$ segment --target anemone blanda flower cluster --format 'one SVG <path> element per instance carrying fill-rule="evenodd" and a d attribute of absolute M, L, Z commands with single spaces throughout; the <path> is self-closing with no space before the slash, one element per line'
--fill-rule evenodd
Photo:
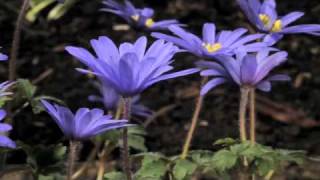
<path fill-rule="evenodd" d="M 112 13 L 117 15 L 121 17 L 125 20 L 130 24 L 136 27 L 141 28 L 152 30 L 163 30 L 167 29 L 170 25 L 180 25 L 180 23 L 176 20 L 175 19 L 163 20 L 155 22 L 153 18 L 154 18 L 154 10 L 151 8 L 146 7 L 144 8 L 137 8 L 129 1 L 125 0 L 123 4 L 117 2 L 113 0 L 104 0 L 103 3 L 106 6 L 101 10 L 103 11 Z"/>

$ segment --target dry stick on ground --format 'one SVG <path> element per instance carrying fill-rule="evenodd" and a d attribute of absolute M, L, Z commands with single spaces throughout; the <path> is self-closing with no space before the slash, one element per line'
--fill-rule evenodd
<path fill-rule="evenodd" d="M 177 107 L 177 104 L 170 104 L 172 105 L 168 105 L 161 108 L 156 112 L 151 115 L 145 122 L 143 125 L 144 128 L 146 128 L 155 120 L 159 117 L 167 113 Z"/>
<path fill-rule="evenodd" d="M 24 0 L 17 19 L 16 26 L 13 36 L 13 40 L 10 54 L 9 69 L 9 79 L 10 81 L 14 81 L 16 78 L 16 63 L 18 55 L 19 48 L 20 42 L 20 37 L 22 24 L 27 10 L 29 6 L 30 0 Z"/>
<path fill-rule="evenodd" d="M 191 126 L 188 132 L 185 143 L 184 144 L 181 156 L 181 159 L 185 159 L 187 157 L 191 143 L 193 135 L 194 135 L 195 130 L 198 123 L 199 115 L 202 107 L 204 96 L 201 96 L 199 92 L 198 98 L 197 96 L 197 101 L 195 105 L 195 110 L 192 119 Z M 203 77 L 205 78 L 202 78 L 200 89 L 207 81 L 207 77 Z"/>
<path fill-rule="evenodd" d="M 307 113 L 300 109 L 295 108 L 288 104 L 275 102 L 265 97 L 261 96 L 257 96 L 256 98 L 257 102 L 257 111 L 263 114 L 271 116 L 274 119 L 281 122 L 291 124 L 295 124 L 301 127 L 308 128 L 320 126 L 320 122 L 311 118 L 308 117 Z"/>

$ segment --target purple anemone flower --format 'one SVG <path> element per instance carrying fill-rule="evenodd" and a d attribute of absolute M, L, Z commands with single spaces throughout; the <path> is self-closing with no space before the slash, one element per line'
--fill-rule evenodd
<path fill-rule="evenodd" d="M 8 96 L 13 94 L 12 92 L 8 92 L 7 90 L 12 87 L 13 84 L 14 86 L 15 82 L 6 81 L 2 83 L 0 83 L 0 98 L 5 97 L 3 96 Z"/>
<path fill-rule="evenodd" d="M 0 135 L 0 147 L 12 148 L 16 148 L 16 143 L 11 140 L 11 139 L 6 136 L 2 135 Z M 0 132 L 1 134 L 9 131 L 12 130 L 12 126 L 8 124 L 4 123 L 0 123 Z M 0 109 L 0 121 L 4 121 L 3 120 L 6 115 L 6 112 L 2 109 Z"/>
<path fill-rule="evenodd" d="M 99 102 L 103 103 L 106 109 L 115 111 L 117 109 L 120 99 L 121 101 L 121 96 L 111 87 L 107 85 L 103 85 L 103 84 L 99 86 L 98 87 L 101 95 L 93 95 L 89 96 L 89 100 L 93 102 Z M 139 95 L 132 97 L 131 105 L 132 103 L 131 108 L 132 114 L 135 115 L 143 117 L 149 117 L 152 113 L 152 111 L 145 106 L 141 104 L 140 105 L 139 99 L 140 101 L 140 97 Z"/>
<path fill-rule="evenodd" d="M 131 126 L 127 122 L 127 120 L 112 120 L 110 115 L 104 115 L 104 111 L 96 108 L 91 110 L 87 108 L 80 108 L 74 115 L 68 108 L 55 104 L 51 104 L 45 100 L 41 100 L 42 104 L 43 104 L 47 111 L 55 121 L 61 130 L 68 139 L 82 141 L 80 140 L 85 140 L 102 133 L 107 131 L 124 127 Z"/>
<path fill-rule="evenodd" d="M 217 86 L 227 82 L 231 82 L 236 84 L 241 87 L 251 87 L 256 88 L 262 91 L 269 92 L 271 89 L 271 81 L 288 81 L 291 79 L 286 75 L 282 74 L 270 75 L 270 72 L 275 68 L 287 60 L 287 52 L 283 51 L 277 52 L 269 56 L 269 51 L 265 50 L 259 52 L 254 55 L 250 54 L 238 56 L 236 59 L 230 56 L 221 56 L 218 58 L 220 63 L 217 62 L 201 61 L 196 64 L 205 70 L 200 71 L 201 76 L 207 76 L 214 77 L 203 86 L 201 91 L 201 95 L 205 95 L 209 91 Z"/>
<path fill-rule="evenodd" d="M 158 40 L 153 43 L 148 50 L 146 50 L 147 42 L 146 36 L 139 38 L 134 44 L 128 43 L 124 43 L 120 45 L 119 50 L 115 45 L 108 37 L 103 36 L 97 39 L 91 40 L 91 44 L 97 56 L 98 57 L 93 56 L 89 51 L 83 48 L 69 46 L 65 48 L 69 53 L 78 59 L 84 64 L 89 67 L 90 71 L 82 69 L 79 70 L 84 73 L 93 73 L 104 83 L 110 85 L 119 94 L 124 97 L 132 97 L 139 94 L 148 87 L 160 81 L 170 79 L 195 73 L 200 70 L 197 68 L 193 68 L 172 73 L 167 73 L 174 68 L 172 66 L 173 61 L 172 58 L 179 49 L 171 43 L 167 43 L 163 40 Z"/>
<path fill-rule="evenodd" d="M 144 9 L 135 8 L 133 4 L 129 1 L 126 0 L 124 4 L 121 4 L 113 0 L 104 0 L 103 3 L 106 7 L 102 9 L 102 11 L 109 12 L 117 15 L 121 17 L 126 20 L 129 24 L 133 25 L 139 28 L 143 28 L 153 30 L 163 30 L 167 29 L 170 25 L 181 25 L 178 21 L 174 19 L 164 20 L 156 22 L 155 23 L 153 19 L 154 15 L 154 10 L 150 8 L 142 8 Z"/>
<path fill-rule="evenodd" d="M 186 31 L 180 27 L 176 26 L 170 26 L 169 30 L 178 37 L 168 35 L 161 33 L 152 33 L 152 36 L 159 39 L 163 39 L 167 41 L 172 42 L 177 45 L 183 49 L 188 51 L 200 57 L 215 57 L 219 55 L 228 55 L 230 56 L 236 53 L 239 48 L 242 47 L 241 49 L 246 50 L 246 52 L 256 52 L 267 46 L 266 43 L 260 42 L 253 42 L 256 40 L 263 37 L 263 34 L 244 35 L 248 29 L 240 28 L 233 31 L 222 31 L 216 34 L 216 29 L 215 24 L 211 23 L 204 23 L 202 31 L 202 39 L 193 34 Z"/>
<path fill-rule="evenodd" d="M 265 41 L 272 45 L 278 41 L 286 34 L 293 34 L 302 33 L 314 35 L 320 36 L 320 24 L 308 24 L 291 26 L 289 25 L 300 18 L 305 14 L 302 12 L 295 11 L 283 16 L 278 16 L 276 9 L 276 4 L 275 0 L 264 0 L 262 4 L 260 0 L 237 0 L 242 10 L 245 14 L 249 20 L 259 31 L 264 32 L 269 34 L 265 36 Z"/>

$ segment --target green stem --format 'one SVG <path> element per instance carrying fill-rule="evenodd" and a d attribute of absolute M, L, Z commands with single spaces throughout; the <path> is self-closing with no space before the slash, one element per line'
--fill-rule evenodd
<path fill-rule="evenodd" d="M 255 104 L 255 90 L 253 87 L 250 91 L 250 141 L 253 146 L 256 142 L 256 133 L 255 129 L 256 123 Z"/>
<path fill-rule="evenodd" d="M 247 140 L 246 125 L 246 113 L 248 101 L 249 88 L 245 87 L 241 87 L 241 95 L 239 111 L 239 129 L 241 142 L 243 142 Z"/>
<path fill-rule="evenodd" d="M 10 54 L 9 69 L 9 79 L 10 81 L 14 81 L 16 78 L 16 62 L 18 54 L 20 42 L 20 37 L 22 24 L 27 10 L 29 6 L 30 2 L 30 0 L 23 0 L 23 3 L 20 10 L 16 24 L 13 36 L 12 46 Z"/>

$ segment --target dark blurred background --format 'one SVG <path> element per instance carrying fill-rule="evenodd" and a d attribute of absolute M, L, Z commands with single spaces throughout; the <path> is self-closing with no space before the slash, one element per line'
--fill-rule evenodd
<path fill-rule="evenodd" d="M 89 40 L 104 35 L 111 37 L 117 44 L 126 41 L 133 41 L 143 35 L 147 35 L 150 43 L 155 40 L 146 32 L 138 32 L 132 29 L 126 30 L 113 30 L 120 24 L 126 24 L 121 18 L 111 14 L 99 11 L 102 5 L 100 0 L 81 0 L 64 15 L 59 20 L 47 22 L 46 15 L 50 8 L 43 11 L 35 22 L 24 24 L 18 61 L 18 77 L 31 79 L 36 81 L 38 88 L 38 94 L 44 94 L 56 97 L 66 102 L 69 107 L 74 110 L 83 106 L 96 107 L 102 105 L 89 102 L 87 96 L 98 93 L 92 83 L 93 79 L 77 72 L 74 68 L 83 66 L 64 51 L 64 45 L 73 45 L 89 47 Z M 277 70 L 290 74 L 293 80 L 289 83 L 275 84 L 271 93 L 259 93 L 257 103 L 258 116 L 257 133 L 259 142 L 274 147 L 301 150 L 307 151 L 309 157 L 313 157 L 314 161 L 303 167 L 289 167 L 282 179 L 320 179 L 319 164 L 316 159 L 320 154 L 320 44 L 320 38 L 306 35 L 288 35 L 276 47 L 289 52 L 289 61 Z M 142 103 L 156 112 L 167 107 L 167 110 L 149 124 L 146 144 L 150 151 L 159 151 L 168 155 L 174 155 L 180 153 L 190 122 L 200 81 L 199 75 L 194 75 L 187 77 L 163 82 L 150 88 L 142 94 Z M 187 29 L 200 35 L 203 22 L 214 22 L 219 30 L 250 26 L 236 4 L 234 0 L 136 0 L 132 2 L 138 7 L 149 6 L 156 9 L 156 19 L 176 18 L 181 22 L 188 25 Z M 228 137 L 238 137 L 237 128 L 238 98 L 239 92 L 238 88 L 225 85 L 214 90 L 206 97 L 200 120 L 192 145 L 192 149 L 207 149 L 214 150 L 213 142 L 219 138 Z M 62 135 L 52 120 L 44 113 L 35 116 L 29 108 L 25 108 L 14 118 L 14 129 L 12 133 L 13 138 L 28 144 L 43 144 L 48 145 L 63 142 Z M 9 54 L 14 27 L 21 1 L 17 0 L 0 0 L 0 45 L 4 48 L 0 51 Z M 307 23 L 320 24 L 320 5 L 319 0 L 278 0 L 278 11 L 281 16 L 293 11 L 302 11 L 307 14 L 296 23 Z M 198 58 L 187 53 L 175 56 L 177 69 L 191 67 Z M 26 156 L 18 152 L 13 156 L 9 157 L 10 163 L 24 163 Z M 2 63 L 0 67 L 1 81 L 7 80 L 7 64 Z M 141 120 L 136 122 L 145 122 Z"/>

